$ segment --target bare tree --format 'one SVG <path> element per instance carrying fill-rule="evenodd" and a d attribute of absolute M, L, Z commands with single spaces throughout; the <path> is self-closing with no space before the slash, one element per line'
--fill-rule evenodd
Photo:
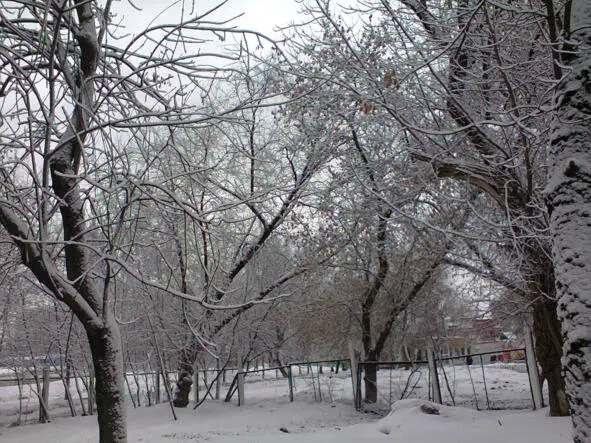
<path fill-rule="evenodd" d="M 216 121 L 215 125 L 197 129 L 176 128 L 155 135 L 159 145 L 172 147 L 152 161 L 150 147 L 136 146 L 141 158 L 138 164 L 151 165 L 151 180 L 154 186 L 144 198 L 144 209 L 157 215 L 158 223 L 146 221 L 151 227 L 136 247 L 157 257 L 168 276 L 167 289 L 200 296 L 207 306 L 191 306 L 190 299 L 180 307 L 179 318 L 185 325 L 186 335 L 179 345 L 179 380 L 174 401 L 177 407 L 188 406 L 195 363 L 204 351 L 217 352 L 211 345 L 218 334 L 238 317 L 261 302 L 280 294 L 286 284 L 316 266 L 331 252 L 312 249 L 296 256 L 282 239 L 286 238 L 284 225 L 306 199 L 318 171 L 323 168 L 333 146 L 328 141 L 332 136 L 329 132 L 312 141 L 303 138 L 296 129 L 284 125 L 271 112 L 275 107 L 267 98 L 282 92 L 276 88 L 282 84 L 274 79 L 274 70 L 245 56 L 240 72 L 220 88 L 213 88 L 207 100 L 211 114 L 216 115 L 238 103 L 249 102 L 252 106 L 239 108 L 229 119 Z M 274 269 L 264 263 L 264 257 L 279 247 L 285 248 L 282 267 L 276 259 Z M 214 312 L 223 303 L 240 307 L 230 312 Z"/>
<path fill-rule="evenodd" d="M 166 286 L 143 276 L 129 255 L 133 250 L 133 230 L 141 225 L 141 206 L 157 188 L 166 196 L 165 185 L 150 183 L 149 162 L 141 169 L 135 167 L 128 149 L 133 143 L 155 147 L 144 127 L 206 124 L 212 121 L 211 109 L 199 104 L 199 97 L 207 97 L 214 79 L 221 79 L 234 70 L 227 65 L 234 57 L 216 51 L 199 50 L 209 37 L 229 33 L 244 34 L 214 17 L 220 5 L 203 12 L 194 11 L 179 24 L 157 24 L 132 36 L 122 36 L 113 21 L 112 1 L 4 1 L 0 10 L 0 91 L 3 134 L 0 139 L 0 222 L 19 250 L 23 262 L 52 296 L 67 305 L 84 326 L 92 355 L 96 377 L 96 398 L 101 442 L 125 442 L 126 438 L 122 351 L 119 327 L 113 312 L 114 285 L 123 271 L 150 286 L 166 290 Z M 180 200 L 160 198 L 158 204 L 188 208 Z M 173 290 L 179 297 L 203 303 L 203 298 Z M 250 103 L 239 103 L 221 112 L 226 114 Z M 153 149 L 151 159 L 158 157 L 158 150 Z"/>
<path fill-rule="evenodd" d="M 465 189 L 454 187 L 443 189 L 452 201 L 462 194 L 469 205 L 475 191 L 484 194 L 497 206 L 496 216 L 486 219 L 476 212 L 472 220 L 488 223 L 504 234 L 505 241 L 517 252 L 519 275 L 517 285 L 526 297 L 524 306 L 533 302 L 537 357 L 549 386 L 552 415 L 568 415 L 568 404 L 561 372 L 562 337 L 556 311 L 556 296 L 548 230 L 548 217 L 542 194 L 547 179 L 545 165 L 549 122 L 551 118 L 550 91 L 562 76 L 560 31 L 565 22 L 564 11 L 570 1 L 535 1 L 530 4 L 463 0 L 457 2 L 406 0 L 399 2 L 365 1 L 338 14 L 333 11 L 331 2 L 317 0 L 308 11 L 319 25 L 316 31 L 299 31 L 299 39 L 293 39 L 295 48 L 313 59 L 330 58 L 320 68 L 298 71 L 299 76 L 332 84 L 365 112 L 379 112 L 396 123 L 405 136 L 404 143 L 415 160 L 427 163 L 442 182 L 452 181 Z"/>
<path fill-rule="evenodd" d="M 440 266 L 453 243 L 440 233 L 455 225 L 438 204 L 436 196 L 430 188 L 434 183 L 427 168 L 415 165 L 403 149 L 404 139 L 393 122 L 380 110 L 351 93 L 341 83 L 341 74 L 352 85 L 363 82 L 365 77 L 354 70 L 344 73 L 339 70 L 346 59 L 337 36 L 331 33 L 329 24 L 328 30 L 323 29 L 325 42 L 318 42 L 320 55 L 313 51 L 300 68 L 292 72 L 295 91 L 309 90 L 305 97 L 287 107 L 284 112 L 312 138 L 328 128 L 336 136 L 338 147 L 328 169 L 330 175 L 323 192 L 314 206 L 317 220 L 324 227 L 319 234 L 328 238 L 341 236 L 341 244 L 349 244 L 329 265 L 343 269 L 334 278 L 347 280 L 350 291 L 358 291 L 353 309 L 356 317 L 355 323 L 366 362 L 365 371 L 365 395 L 368 402 L 377 402 L 377 366 L 370 363 L 379 360 L 401 315 L 438 275 Z M 423 223 L 439 227 L 439 231 L 426 232 Z M 323 45 L 332 48 L 330 57 L 320 57 L 328 51 Z M 454 218 L 462 220 L 456 211 Z M 312 46 L 304 42 L 303 47 Z M 325 310 L 320 303 L 318 309 Z"/>

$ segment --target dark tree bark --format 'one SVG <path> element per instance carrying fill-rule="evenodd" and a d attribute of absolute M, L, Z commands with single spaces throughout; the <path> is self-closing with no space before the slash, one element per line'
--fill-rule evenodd
<path fill-rule="evenodd" d="M 179 377 L 176 386 L 173 403 L 175 407 L 187 407 L 189 403 L 189 398 L 192 388 L 195 362 L 198 355 L 197 349 L 201 346 L 200 344 L 191 342 L 186 348 L 181 351 L 179 366 Z"/>
<path fill-rule="evenodd" d="M 529 263 L 528 268 L 532 270 L 531 274 L 527 276 L 526 297 L 534 301 L 533 306 L 533 333 L 535 341 L 536 360 L 540 363 L 542 379 L 547 382 L 550 411 L 550 416 L 568 416 L 570 412 L 564 377 L 561 364 L 563 340 L 560 323 L 557 314 L 557 308 L 555 284 L 555 274 L 554 267 L 549 256 L 549 251 L 540 251 L 538 247 L 527 248 L 525 254 Z"/>
<path fill-rule="evenodd" d="M 545 299 L 535 303 L 533 309 L 533 330 L 535 342 L 535 349 L 536 359 L 540 362 L 542 379 L 547 382 L 549 396 L 550 416 L 565 416 L 569 414 L 569 407 L 564 378 L 562 372 L 562 366 L 561 362 L 562 352 L 562 338 L 557 313 L 557 305 L 555 301 Z"/>
<path fill-rule="evenodd" d="M 377 372 L 378 366 L 374 364 L 365 362 L 364 367 L 364 376 L 365 398 L 365 402 L 370 403 L 376 403 L 378 399 L 377 378 Z M 374 359 L 368 359 L 369 361 L 373 361 Z"/>
<path fill-rule="evenodd" d="M 121 442 L 126 442 L 126 420 L 124 387 L 123 383 L 124 375 L 121 339 L 118 326 L 114 319 L 107 321 L 104 327 L 95 329 L 86 328 L 92 356 L 96 382 L 95 390 L 98 422 L 100 435 L 99 439 L 100 443 Z"/>

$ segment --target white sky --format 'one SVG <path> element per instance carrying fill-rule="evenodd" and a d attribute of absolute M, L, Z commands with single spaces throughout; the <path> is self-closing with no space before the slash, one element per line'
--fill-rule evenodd
<path fill-rule="evenodd" d="M 242 13 L 245 14 L 233 23 L 239 27 L 258 31 L 267 34 L 271 34 L 276 26 L 282 26 L 296 20 L 297 12 L 301 6 L 294 0 L 229 0 L 216 13 L 214 17 L 219 20 L 228 19 Z M 181 19 L 184 7 L 185 17 L 193 16 L 206 11 L 222 2 L 218 0 L 132 0 L 134 5 L 138 6 L 143 10 L 139 11 L 131 6 L 128 0 L 121 0 L 113 5 L 114 12 L 118 13 L 118 18 L 127 28 L 128 32 L 134 33 L 134 25 L 139 30 L 145 28 L 153 18 L 166 9 L 164 13 L 159 17 L 158 22 L 177 22 Z"/>

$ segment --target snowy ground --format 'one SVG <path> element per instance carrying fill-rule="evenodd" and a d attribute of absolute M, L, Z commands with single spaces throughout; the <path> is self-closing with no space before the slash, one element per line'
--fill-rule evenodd
<path fill-rule="evenodd" d="M 394 402 L 390 415 L 381 419 L 374 414 L 355 412 L 350 399 L 351 381 L 348 373 L 315 375 L 295 372 L 295 402 L 289 403 L 287 382 L 267 375 L 265 379 L 246 383 L 246 404 L 238 408 L 236 402 L 207 401 L 198 409 L 177 410 L 179 421 L 173 421 L 168 404 L 161 404 L 155 407 L 129 408 L 129 442 L 199 442 L 258 443 L 291 442 L 314 443 L 402 442 L 408 443 L 570 443 L 570 419 L 546 417 L 547 411 L 513 410 L 478 411 L 461 407 L 437 406 L 440 415 L 425 414 L 420 406 L 428 404 L 428 400 L 415 398 Z M 60 382 L 52 382 L 51 386 L 52 422 L 48 424 L 29 424 L 22 426 L 10 426 L 14 421 L 18 406 L 16 387 L 0 387 L 0 442 L 5 443 L 27 442 L 70 443 L 96 442 L 98 438 L 96 417 L 58 417 L 68 412 L 67 404 L 63 399 L 63 387 Z M 519 371 L 506 371 L 497 365 L 493 370 L 487 368 L 487 385 L 496 398 L 517 398 L 516 393 L 524 389 L 528 379 Z M 447 377 L 457 400 L 463 398 L 465 390 L 473 391 L 472 382 L 466 389 L 463 370 L 450 368 Z M 38 416 L 36 395 L 26 387 L 23 396 L 28 413 L 26 422 L 34 423 Z M 402 373 L 394 371 L 380 371 L 380 393 L 393 386 Z M 472 371 L 472 379 L 478 394 L 477 371 Z M 418 395 L 426 388 L 417 383 L 413 394 Z M 388 399 L 398 394 L 387 394 Z M 383 402 L 387 395 L 381 394 Z"/>
<path fill-rule="evenodd" d="M 174 422 L 166 405 L 130 410 L 129 419 L 129 442 L 191 442 L 264 443 L 287 442 L 314 443 L 354 443 L 393 442 L 416 443 L 566 443 L 570 442 L 570 423 L 568 419 L 546 417 L 545 411 L 507 413 L 502 411 L 482 412 L 459 407 L 440 406 L 440 415 L 429 415 L 422 412 L 421 407 L 426 401 L 411 399 L 395 403 L 393 411 L 389 416 L 377 421 L 367 414 L 355 413 L 349 405 L 301 402 L 284 404 L 262 403 L 240 407 L 228 403 L 208 402 L 196 411 L 191 409 L 179 411 L 179 420 Z M 95 417 L 60 419 L 44 425 L 31 425 L 3 429 L 0 439 L 3 443 L 42 442 L 80 443 L 97 441 L 98 436 Z"/>

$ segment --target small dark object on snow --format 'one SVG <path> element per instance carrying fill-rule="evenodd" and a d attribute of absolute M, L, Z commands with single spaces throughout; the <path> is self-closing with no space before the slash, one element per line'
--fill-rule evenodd
<path fill-rule="evenodd" d="M 423 413 L 433 415 L 439 415 L 440 413 L 438 408 L 434 406 L 427 404 L 423 404 L 420 409 Z"/>
<path fill-rule="evenodd" d="M 282 426 L 279 430 L 282 432 L 287 433 L 289 433 L 289 430 L 287 428 L 283 427 Z"/>

